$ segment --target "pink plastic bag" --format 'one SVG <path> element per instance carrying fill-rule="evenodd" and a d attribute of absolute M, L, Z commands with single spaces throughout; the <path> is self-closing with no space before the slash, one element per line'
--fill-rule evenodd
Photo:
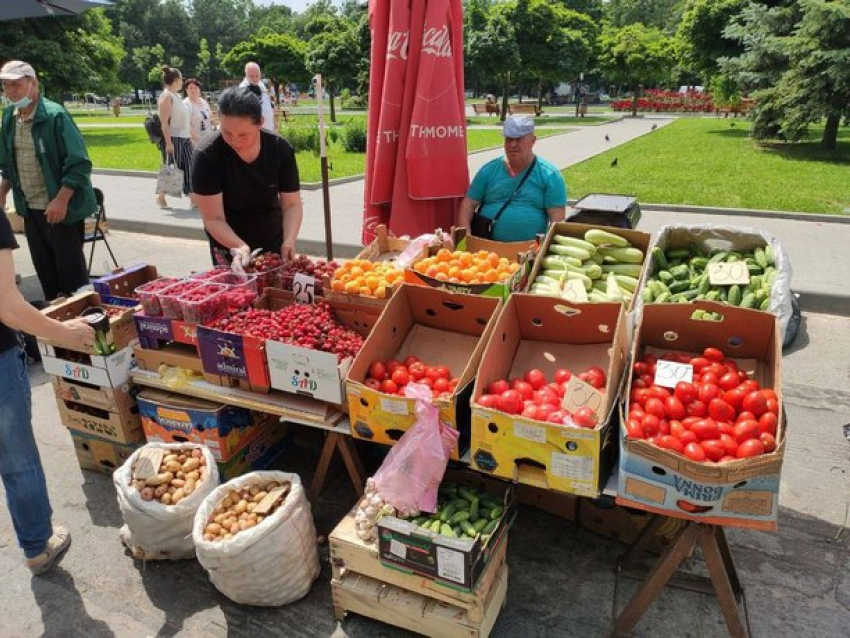
<path fill-rule="evenodd" d="M 423 384 L 411 384 L 406 387 L 405 396 L 417 399 L 415 406 L 417 421 L 392 448 L 374 477 L 378 493 L 404 516 L 415 511 L 434 513 L 437 508 L 437 492 L 445 471 L 450 454 L 456 445 L 460 432 L 440 422 L 438 408 L 431 402 L 431 390 Z"/>

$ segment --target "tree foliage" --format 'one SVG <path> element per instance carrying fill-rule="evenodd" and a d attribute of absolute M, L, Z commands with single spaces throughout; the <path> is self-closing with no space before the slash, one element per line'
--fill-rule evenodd
<path fill-rule="evenodd" d="M 510 92 L 511 75 L 518 72 L 521 67 L 521 58 L 515 28 L 507 16 L 499 13 L 489 15 L 483 30 L 468 33 L 464 41 L 465 54 L 472 65 L 479 69 L 484 76 L 497 77 L 502 87 L 502 106 L 500 119 L 504 120 L 507 109 L 507 98 Z"/>
<path fill-rule="evenodd" d="M 739 42 L 725 34 L 725 30 L 749 2 L 749 0 L 687 0 L 677 32 L 677 43 L 680 61 L 685 68 L 700 74 L 707 82 L 719 69 L 719 61 L 723 58 L 737 56 L 743 51 Z"/>
<path fill-rule="evenodd" d="M 361 39 L 358 30 L 358 25 L 341 20 L 333 30 L 324 31 L 309 40 L 306 58 L 306 67 L 311 74 L 320 73 L 329 96 L 330 116 L 332 122 L 336 121 L 334 96 L 340 88 L 357 76 L 359 64 L 363 54 L 360 50 Z"/>
<path fill-rule="evenodd" d="M 637 22 L 660 29 L 671 35 L 675 32 L 680 20 L 682 0 L 608 0 L 604 6 L 604 14 L 609 23 L 616 27 L 621 27 Z"/>

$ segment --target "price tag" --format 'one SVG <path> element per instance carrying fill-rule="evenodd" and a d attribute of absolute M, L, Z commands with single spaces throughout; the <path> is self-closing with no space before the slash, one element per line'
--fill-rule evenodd
<path fill-rule="evenodd" d="M 395 539 L 391 539 L 390 546 L 390 552 L 396 556 L 402 559 L 407 559 L 407 546 L 399 541 Z"/>
<path fill-rule="evenodd" d="M 291 488 L 291 483 L 288 482 L 274 489 L 265 496 L 254 509 L 253 512 L 259 515 L 266 515 L 278 498 L 286 498 Z"/>
<path fill-rule="evenodd" d="M 380 400 L 380 404 L 381 410 L 387 413 L 398 415 L 409 415 L 408 403 L 404 400 L 387 399 L 382 397 Z"/>
<path fill-rule="evenodd" d="M 561 295 L 561 297 L 565 300 L 576 303 L 584 303 L 588 302 L 587 292 L 581 280 L 577 279 L 567 279 L 563 284 L 563 289 Z"/>
<path fill-rule="evenodd" d="M 707 268 L 708 270 L 709 280 L 711 285 L 734 285 L 736 284 L 745 285 L 749 284 L 750 276 L 746 263 L 742 261 L 735 262 L 710 263 Z"/>
<path fill-rule="evenodd" d="M 464 556 L 461 552 L 442 547 L 437 545 L 437 569 L 439 577 L 448 580 L 463 584 L 464 582 Z"/>
<path fill-rule="evenodd" d="M 293 290 L 296 302 L 304 304 L 313 304 L 315 301 L 315 278 L 311 276 L 301 273 L 296 273 L 293 279 Z"/>
<path fill-rule="evenodd" d="M 658 360 L 656 366 L 656 371 L 653 384 L 669 388 L 675 388 L 677 383 L 682 381 L 691 383 L 693 379 L 693 367 L 689 364 L 683 364 L 666 360 Z"/>
<path fill-rule="evenodd" d="M 547 437 L 546 429 L 543 427 L 531 425 L 517 421 L 514 421 L 514 432 L 515 436 L 539 443 L 546 443 Z"/>
<path fill-rule="evenodd" d="M 165 451 L 163 448 L 144 448 L 139 454 L 133 468 L 133 478 L 137 480 L 144 480 L 157 475 L 163 459 Z"/>
<path fill-rule="evenodd" d="M 571 414 L 583 407 L 589 407 L 594 413 L 599 421 L 604 415 L 600 414 L 604 406 L 604 394 L 589 384 L 581 380 L 576 376 L 572 376 L 567 385 L 561 406 Z"/>

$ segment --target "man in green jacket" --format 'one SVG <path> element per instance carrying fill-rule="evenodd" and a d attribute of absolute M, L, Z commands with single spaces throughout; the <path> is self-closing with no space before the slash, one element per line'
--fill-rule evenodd
<path fill-rule="evenodd" d="M 3 176 L 0 185 L 0 208 L 4 208 L 10 189 L 13 194 L 16 211 L 24 217 L 26 235 L 32 260 L 46 300 L 50 301 L 62 295 L 70 295 L 89 282 L 83 250 L 84 219 L 96 211 L 96 201 L 90 178 L 92 165 L 87 153 L 82 135 L 70 116 L 63 107 L 40 96 L 38 79 L 32 66 L 23 61 L 9 61 L 0 70 L 0 78 L 5 96 L 12 104 L 3 111 L 0 145 L 0 170 Z"/>

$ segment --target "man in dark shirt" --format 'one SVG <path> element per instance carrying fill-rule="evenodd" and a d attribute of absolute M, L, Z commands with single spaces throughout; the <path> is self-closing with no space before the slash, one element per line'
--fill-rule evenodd
<path fill-rule="evenodd" d="M 63 343 L 77 350 L 90 350 L 94 342 L 94 329 L 81 319 L 74 319 L 64 323 L 51 319 L 39 312 L 23 299 L 15 284 L 14 264 L 11 251 L 18 247 L 6 216 L 0 213 L 0 471 L 13 524 L 19 544 L 25 553 L 28 567 L 35 574 L 45 573 L 56 564 L 70 543 L 70 534 L 66 528 L 51 525 L 52 511 L 47 490 L 45 477 L 33 431 L 31 417 L 31 394 L 26 358 L 17 330 L 25 327 L 28 332 Z"/>
<path fill-rule="evenodd" d="M 219 101 L 220 130 L 202 141 L 195 151 L 193 163 L 193 187 L 214 257 L 219 255 L 228 260 L 238 260 L 237 265 L 246 265 L 251 251 L 255 249 L 280 253 L 286 261 L 295 257 L 295 245 L 303 217 L 298 170 L 293 147 L 278 135 L 262 130 L 263 119 L 260 101 L 248 88 L 234 87 L 223 92 Z"/>

